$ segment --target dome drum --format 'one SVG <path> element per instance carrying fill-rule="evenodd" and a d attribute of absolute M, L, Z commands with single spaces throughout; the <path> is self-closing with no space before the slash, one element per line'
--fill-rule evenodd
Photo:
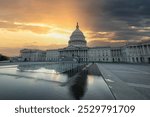
<path fill-rule="evenodd" d="M 69 41 L 69 46 L 84 47 L 86 47 L 86 41 L 82 41 L 80 39 L 77 43 L 77 41 Z"/>

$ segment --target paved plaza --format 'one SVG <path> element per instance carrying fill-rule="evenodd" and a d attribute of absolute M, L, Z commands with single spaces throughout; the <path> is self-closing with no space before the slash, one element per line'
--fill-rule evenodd
<path fill-rule="evenodd" d="M 103 63 L 99 63 L 101 64 L 97 64 L 99 68 L 102 73 L 105 80 L 110 88 L 112 92 L 116 98 L 117 99 L 150 99 L 150 65 L 142 64 L 117 64 Z"/>

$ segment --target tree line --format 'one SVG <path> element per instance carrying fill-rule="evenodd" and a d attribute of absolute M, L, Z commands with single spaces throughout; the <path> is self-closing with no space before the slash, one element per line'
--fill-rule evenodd
<path fill-rule="evenodd" d="M 0 54 L 0 61 L 3 61 L 11 59 L 10 58 L 4 55 Z"/>

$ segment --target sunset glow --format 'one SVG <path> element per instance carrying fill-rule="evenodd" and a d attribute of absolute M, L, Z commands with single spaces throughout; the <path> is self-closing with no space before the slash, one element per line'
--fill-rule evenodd
<path fill-rule="evenodd" d="M 119 20 L 118 16 L 113 16 L 113 13 L 108 13 L 107 8 L 107 4 L 110 2 L 105 3 L 105 1 L 91 0 L 80 1 L 78 0 L 0 0 L 0 53 L 5 55 L 12 56 L 19 55 L 19 50 L 23 48 L 33 48 L 46 50 L 47 49 L 61 48 L 67 46 L 71 33 L 75 30 L 76 22 L 79 22 L 80 28 L 84 33 L 89 46 L 102 46 L 113 45 L 109 43 L 114 43 L 114 45 L 117 43 L 121 44 L 126 42 L 128 40 L 145 39 L 149 39 L 149 34 L 147 34 L 150 30 L 149 26 L 143 25 L 140 27 L 136 26 L 136 24 L 128 24 L 129 21 Z M 140 22 L 146 23 L 150 20 L 146 19 L 142 19 Z M 134 37 L 135 33 L 141 33 L 135 38 L 131 38 Z M 106 12 L 102 12 L 105 10 Z"/>

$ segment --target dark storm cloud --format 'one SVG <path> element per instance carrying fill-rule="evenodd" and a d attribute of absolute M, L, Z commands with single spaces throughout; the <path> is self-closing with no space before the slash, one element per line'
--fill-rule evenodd
<path fill-rule="evenodd" d="M 57 23 L 62 23 L 61 20 L 67 21 L 71 21 L 73 18 L 70 20 L 66 20 L 68 19 L 73 16 L 77 19 L 74 19 L 78 21 L 85 27 L 92 30 L 94 32 L 105 32 L 116 33 L 112 37 L 108 37 L 114 40 L 139 40 L 144 38 L 145 36 L 146 38 L 150 37 L 149 33 L 150 33 L 150 20 L 150 0 L 0 0 L 0 18 L 1 20 L 5 20 L 11 22 L 17 21 L 20 22 L 40 22 L 49 23 L 49 21 L 51 21 L 50 23 L 53 23 L 52 19 L 57 20 Z M 95 34 L 98 38 L 102 37 L 98 34 Z M 66 15 L 65 14 L 67 12 L 60 12 L 64 10 L 68 10 Z M 72 14 L 71 16 L 67 17 L 69 15 Z M 67 7 L 68 9 L 63 9 Z M 66 16 L 66 17 L 63 17 L 64 15 Z M 147 27 L 147 29 L 144 28 Z"/>
<path fill-rule="evenodd" d="M 83 9 L 82 7 L 82 10 L 88 14 L 87 18 L 89 22 L 87 22 L 87 25 L 91 25 L 91 28 L 95 31 L 97 32 L 102 31 L 110 32 L 114 32 L 117 34 L 112 38 L 115 40 L 139 40 L 143 38 L 144 37 L 150 37 L 150 28 L 150 0 L 84 0 L 79 3 L 81 4 L 86 4 L 86 6 L 79 5 L 85 8 Z M 141 31 L 137 30 L 140 29 L 143 28 L 143 30 Z M 132 28 L 133 26 L 137 28 L 136 29 Z M 149 29 L 145 29 L 146 26 Z"/>
<path fill-rule="evenodd" d="M 149 17 L 150 19 L 150 1 L 148 0 L 108 0 L 108 4 L 104 9 L 104 11 L 108 12 L 109 15 L 117 19 L 122 21 L 126 21 L 128 23 L 126 24 L 137 26 L 145 26 L 145 24 L 149 24 L 150 26 L 149 22 L 150 20 L 148 21 L 144 21 L 147 20 Z"/>

